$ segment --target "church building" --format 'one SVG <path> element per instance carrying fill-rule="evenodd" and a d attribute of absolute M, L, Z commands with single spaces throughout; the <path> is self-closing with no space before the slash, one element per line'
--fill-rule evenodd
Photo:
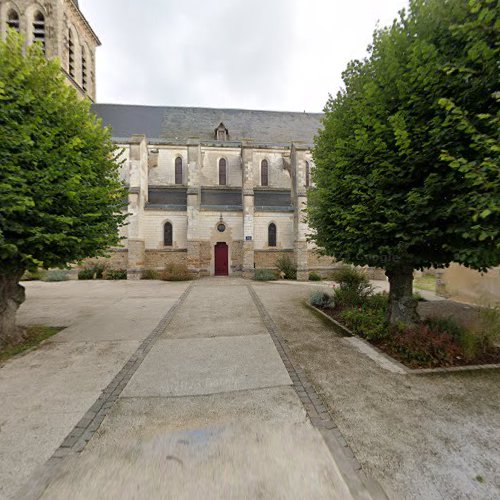
<path fill-rule="evenodd" d="M 325 271 L 332 267 L 332 258 L 320 258 L 307 240 L 308 230 L 304 217 L 313 166 L 311 151 L 314 136 L 321 125 L 321 114 L 223 109 L 137 106 L 96 103 L 95 52 L 100 42 L 74 0 L 0 0 L 0 19 L 4 36 L 7 25 L 23 33 L 29 43 L 41 42 L 48 58 L 60 58 L 62 71 L 81 96 L 92 100 L 92 110 L 112 129 L 113 140 L 123 149 L 122 179 L 128 187 L 128 224 L 122 228 L 123 247 L 114 250 L 112 260 L 113 267 L 127 269 L 129 279 L 139 278 L 144 270 L 160 270 L 170 263 L 183 263 L 195 274 L 221 276 L 236 275 L 253 276 L 255 269 L 275 269 L 278 257 L 287 256 L 297 265 L 299 279 L 308 279 L 310 270 Z"/>

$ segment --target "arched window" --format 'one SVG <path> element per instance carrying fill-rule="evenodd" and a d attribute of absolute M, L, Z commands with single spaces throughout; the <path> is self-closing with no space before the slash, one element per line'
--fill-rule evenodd
<path fill-rule="evenodd" d="M 269 184 L 269 172 L 268 161 L 264 159 L 261 163 L 261 185 L 264 186 L 268 186 Z"/>
<path fill-rule="evenodd" d="M 309 162 L 306 162 L 305 182 L 305 186 L 306 188 L 310 187 L 310 166 Z"/>
<path fill-rule="evenodd" d="M 183 184 L 183 170 L 182 159 L 181 157 L 177 157 L 175 161 L 175 184 Z"/>
<path fill-rule="evenodd" d="M 164 246 L 173 246 L 173 228 L 171 223 L 167 221 L 164 225 Z"/>
<path fill-rule="evenodd" d="M 223 158 L 219 160 L 219 185 L 226 185 L 227 183 L 227 164 L 226 160 Z"/>
<path fill-rule="evenodd" d="M 69 74 L 73 79 L 75 76 L 75 70 L 74 49 L 74 41 L 73 37 L 72 32 L 70 29 L 68 32 L 68 64 Z"/>
<path fill-rule="evenodd" d="M 87 66 L 87 57 L 85 48 L 82 45 L 81 50 L 82 57 L 81 59 L 82 81 L 82 87 L 85 92 L 86 92 L 88 87 Z"/>
<path fill-rule="evenodd" d="M 271 247 L 276 247 L 277 243 L 277 229 L 275 224 L 271 223 L 268 227 L 268 246 Z"/>
<path fill-rule="evenodd" d="M 10 10 L 7 16 L 7 25 L 18 32 L 20 31 L 20 22 L 19 15 L 14 9 Z"/>
<path fill-rule="evenodd" d="M 45 52 L 45 17 L 41 12 L 37 12 L 34 17 L 33 26 L 33 41 L 38 42 L 42 44 L 43 51 Z"/>

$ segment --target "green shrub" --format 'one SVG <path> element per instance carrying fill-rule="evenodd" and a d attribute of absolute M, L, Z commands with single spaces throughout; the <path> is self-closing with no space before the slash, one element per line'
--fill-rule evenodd
<path fill-rule="evenodd" d="M 321 308 L 327 308 L 333 306 L 333 298 L 329 293 L 320 290 L 316 290 L 311 293 L 309 300 L 309 303 L 313 306 Z"/>
<path fill-rule="evenodd" d="M 26 271 L 22 278 L 22 281 L 38 281 L 42 280 L 45 274 L 45 271 L 39 269 L 36 271 Z"/>
<path fill-rule="evenodd" d="M 147 269 L 143 271 L 141 278 L 143 280 L 157 280 L 161 279 L 161 273 L 155 270 Z"/>
<path fill-rule="evenodd" d="M 104 275 L 104 276 L 106 280 L 126 280 L 127 278 L 127 271 L 123 269 L 108 269 Z"/>
<path fill-rule="evenodd" d="M 454 339 L 458 341 L 466 330 L 465 328 L 451 317 L 442 318 L 434 317 L 430 317 L 423 322 L 433 331 L 441 333 L 446 333 L 450 335 Z"/>
<path fill-rule="evenodd" d="M 445 334 L 449 335 L 461 350 L 465 359 L 469 361 L 477 357 L 480 346 L 477 336 L 470 330 L 466 328 L 451 317 L 441 318 L 432 317 L 425 320 L 424 324 L 428 326 L 431 331 L 438 334 Z"/>
<path fill-rule="evenodd" d="M 276 266 L 280 272 L 284 274 L 284 279 L 289 280 L 297 280 L 297 267 L 290 258 L 286 255 L 279 257 L 276 261 Z"/>
<path fill-rule="evenodd" d="M 335 289 L 334 298 L 336 305 L 344 307 L 356 307 L 361 305 L 365 302 L 367 298 L 373 294 L 373 288 L 365 274 L 353 268 L 348 268 L 346 267 L 336 273 L 336 281 L 339 286 Z"/>
<path fill-rule="evenodd" d="M 346 267 L 336 272 L 335 276 L 335 280 L 340 286 L 344 288 L 357 289 L 365 288 L 370 285 L 369 281 L 366 275 L 362 272 L 352 267 Z"/>
<path fill-rule="evenodd" d="M 355 334 L 370 340 L 378 340 L 384 338 L 387 333 L 387 328 L 385 322 L 385 310 L 365 308 L 352 308 L 341 311 L 340 315 L 342 323 Z"/>
<path fill-rule="evenodd" d="M 106 265 L 102 263 L 95 263 L 92 267 L 93 270 L 95 274 L 95 279 L 103 279 L 105 273 L 107 269 Z"/>
<path fill-rule="evenodd" d="M 160 278 L 165 281 L 187 281 L 192 279 L 192 275 L 189 272 L 187 265 L 183 264 L 177 264 L 173 263 L 167 265 Z"/>
<path fill-rule="evenodd" d="M 46 272 L 42 278 L 42 281 L 49 282 L 60 282 L 69 280 L 68 271 L 64 270 L 50 270 Z"/>
<path fill-rule="evenodd" d="M 277 277 L 275 272 L 270 270 L 264 269 L 256 269 L 254 279 L 258 281 L 273 281 L 277 280 Z"/>
<path fill-rule="evenodd" d="M 78 279 L 81 280 L 93 280 L 95 275 L 94 271 L 92 269 L 84 268 L 85 269 L 81 269 L 78 273 Z"/>
<path fill-rule="evenodd" d="M 380 293 L 376 293 L 365 298 L 363 305 L 368 308 L 375 309 L 382 311 L 385 313 L 387 310 L 389 300 L 389 296 L 387 292 Z"/>
<path fill-rule="evenodd" d="M 321 276 L 318 273 L 312 272 L 310 273 L 309 274 L 309 281 L 322 281 L 322 280 Z"/>

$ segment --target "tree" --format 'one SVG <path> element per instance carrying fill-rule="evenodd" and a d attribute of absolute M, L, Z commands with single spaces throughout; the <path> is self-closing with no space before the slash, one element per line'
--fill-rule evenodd
<path fill-rule="evenodd" d="M 78 98 L 75 90 L 66 83 L 57 61 L 47 61 L 39 44 L 26 47 L 23 38 L 10 29 L 6 40 L 0 44 L 0 346 L 19 341 L 22 335 L 15 323 L 16 310 L 25 299 L 24 288 L 18 283 L 25 271 L 39 268 L 61 267 L 84 258 L 102 255 L 110 246 L 119 244 L 118 228 L 124 222 L 123 207 L 125 192 L 118 176 L 117 150 L 111 139 L 110 134 L 90 111 L 90 102 Z"/>
<path fill-rule="evenodd" d="M 390 284 L 388 322 L 414 323 L 419 320 L 412 295 L 413 270 L 431 267 L 442 268 L 454 261 L 483 272 L 500 263 L 500 173 L 499 150 L 499 11 L 497 0 L 411 0 L 408 12 L 403 11 L 390 27 L 376 31 L 366 59 L 350 63 L 343 75 L 345 86 L 334 99 L 331 95 L 325 107 L 324 128 L 317 136 L 313 153 L 316 166 L 313 177 L 316 187 L 309 193 L 308 220 L 313 230 L 312 239 L 329 254 L 350 263 L 384 268 Z"/>

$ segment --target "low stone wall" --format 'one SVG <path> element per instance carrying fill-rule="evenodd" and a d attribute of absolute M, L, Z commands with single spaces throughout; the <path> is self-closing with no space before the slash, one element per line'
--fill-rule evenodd
<path fill-rule="evenodd" d="M 491 304 L 500 305 L 500 267 L 494 268 L 483 274 L 454 263 L 444 270 L 438 270 L 438 283 L 437 290 L 438 294 L 455 300 L 481 305 L 486 305 Z"/>
<path fill-rule="evenodd" d="M 256 250 L 254 254 L 255 269 L 277 269 L 276 264 L 277 259 L 281 257 L 285 256 L 289 257 L 294 262 L 294 250 Z"/>
<path fill-rule="evenodd" d="M 180 250 L 162 249 L 148 250 L 145 251 L 145 269 L 156 270 L 163 270 L 168 264 L 187 265 L 187 250 Z"/>
<path fill-rule="evenodd" d="M 81 265 L 75 267 L 76 270 L 82 269 L 91 265 L 95 263 L 107 265 L 105 266 L 109 268 L 117 270 L 120 269 L 127 270 L 128 262 L 128 249 L 115 249 L 117 250 L 112 250 L 110 256 L 105 258 L 105 257 L 96 258 L 88 259 L 84 260 Z"/>

